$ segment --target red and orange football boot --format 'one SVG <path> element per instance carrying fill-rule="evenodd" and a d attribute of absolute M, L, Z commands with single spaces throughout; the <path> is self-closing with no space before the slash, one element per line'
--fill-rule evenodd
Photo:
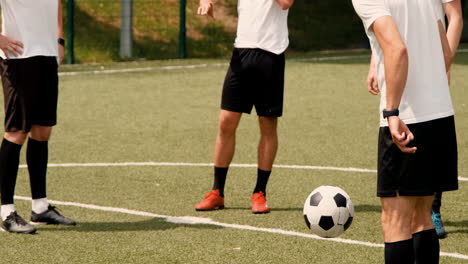
<path fill-rule="evenodd" d="M 255 214 L 263 214 L 268 213 L 270 212 L 270 208 L 268 206 L 266 202 L 266 198 L 264 192 L 260 191 L 261 192 L 255 193 L 252 196 L 252 212 Z"/>
<path fill-rule="evenodd" d="M 196 211 L 206 211 L 224 209 L 224 198 L 220 196 L 220 194 L 219 190 L 213 190 L 207 194 L 202 201 L 195 206 Z"/>

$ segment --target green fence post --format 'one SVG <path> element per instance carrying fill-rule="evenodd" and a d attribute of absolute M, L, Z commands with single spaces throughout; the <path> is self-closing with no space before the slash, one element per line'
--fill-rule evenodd
<path fill-rule="evenodd" d="M 120 46 L 120 57 L 123 59 L 129 59 L 133 57 L 133 4 L 133 0 L 121 0 L 121 23 Z"/>
<path fill-rule="evenodd" d="M 186 0 L 180 0 L 180 18 L 179 37 L 179 58 L 187 58 L 186 43 Z"/>
<path fill-rule="evenodd" d="M 74 64 L 75 59 L 74 56 L 74 4 L 74 0 L 67 0 L 67 52 L 67 63 L 70 64 Z"/>

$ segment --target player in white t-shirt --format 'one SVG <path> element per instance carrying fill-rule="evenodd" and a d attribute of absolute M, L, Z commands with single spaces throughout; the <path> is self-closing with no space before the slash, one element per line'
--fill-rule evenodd
<path fill-rule="evenodd" d="M 55 208 L 48 203 L 46 193 L 46 177 L 48 158 L 48 142 L 53 127 L 56 123 L 56 119 L 58 92 L 58 82 L 57 63 L 63 59 L 64 49 L 64 41 L 62 37 L 62 9 L 60 0 L 0 0 L 2 16 L 2 32 L 0 36 L 0 73 L 2 80 L 5 102 L 5 133 L 0 149 L 0 181 L 2 230 L 17 233 L 35 233 L 36 229 L 17 214 L 14 204 L 14 195 L 21 148 L 27 139 L 26 159 L 28 167 L 32 197 L 32 207 L 31 222 L 35 223 L 75 225 L 75 221 L 61 215 Z"/>
<path fill-rule="evenodd" d="M 353 4 L 364 25 L 371 44 L 377 77 L 378 87 L 369 82 L 369 92 L 374 93 L 381 91 L 380 111 L 381 109 L 378 155 L 378 170 L 377 195 L 381 198 L 382 210 L 382 222 L 385 244 L 385 262 L 402 264 L 409 263 L 438 263 L 439 255 L 439 243 L 431 218 L 431 205 L 435 192 L 455 190 L 458 188 L 457 173 L 457 147 L 452 103 L 448 86 L 447 72 L 450 67 L 452 54 L 435 1 L 422 0 L 353 0 Z"/>
<path fill-rule="evenodd" d="M 460 40 L 463 27 L 463 20 L 461 4 L 461 0 L 433 0 L 435 6 L 436 12 L 445 26 L 445 15 L 447 15 L 447 20 L 448 24 L 447 31 L 447 37 L 450 48 L 449 68 L 451 66 L 457 50 Z M 442 192 L 437 192 L 432 207 L 432 219 L 438 236 L 442 239 L 448 236 L 444 228 L 440 212 Z M 379 93 L 378 84 L 375 69 L 374 57 L 372 57 L 367 80 L 367 88 L 370 93 L 376 95 Z M 450 82 L 450 71 L 447 72 Z"/>
<path fill-rule="evenodd" d="M 258 158 L 257 183 L 252 196 L 252 213 L 270 213 L 270 209 L 266 203 L 266 188 L 278 147 L 277 127 L 278 117 L 282 116 L 283 104 L 284 74 L 285 61 L 284 53 L 289 43 L 287 22 L 288 10 L 293 4 L 295 0 L 238 0 L 238 20 L 237 35 L 234 46 L 235 46 L 227 75 L 224 83 L 218 129 L 218 133 L 215 144 L 214 173 L 214 183 L 212 189 L 201 202 L 195 206 L 197 211 L 224 209 L 224 187 L 228 169 L 233 157 L 235 148 L 235 135 L 242 113 L 250 113 L 254 105 L 259 118 L 260 134 L 260 141 L 258 147 Z M 206 15 L 214 17 L 214 0 L 200 0 L 199 15 Z"/>
<path fill-rule="evenodd" d="M 452 62 L 458 48 L 463 27 L 463 18 L 462 11 L 463 3 L 459 0 L 433 0 L 436 1 L 440 1 L 444 4 L 440 5 L 437 5 L 437 11 L 440 15 L 445 25 L 445 15 L 447 18 L 447 37 L 449 44 L 451 52 L 451 57 L 450 62 Z M 440 210 L 442 202 L 442 192 L 437 192 L 434 199 L 432 207 L 432 219 L 438 236 L 442 239 L 448 237 L 446 232 L 442 221 L 441 214 Z M 450 82 L 450 70 L 448 72 L 449 84 Z"/>

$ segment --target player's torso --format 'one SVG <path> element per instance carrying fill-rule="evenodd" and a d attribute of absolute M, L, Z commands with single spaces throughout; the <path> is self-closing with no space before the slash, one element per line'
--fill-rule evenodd
<path fill-rule="evenodd" d="M 57 39 L 58 17 L 58 0 L 0 0 L 2 12 L 2 33 L 8 37 L 22 42 L 24 46 L 23 54 L 16 58 L 22 58 L 40 55 L 49 56 L 56 56 L 57 52 Z M 15 57 L 10 54 L 10 57 Z"/>
<path fill-rule="evenodd" d="M 282 53 L 287 47 L 289 43 L 287 23 L 288 10 L 282 10 L 276 0 L 238 0 L 238 21 L 237 36 L 235 46 L 239 48 L 260 48 L 275 53 Z"/>
<path fill-rule="evenodd" d="M 417 123 L 453 115 L 453 108 L 449 91 L 444 59 L 438 25 L 438 20 L 442 19 L 440 14 L 441 0 L 385 0 L 402 38 L 406 45 L 409 59 L 408 74 L 406 85 L 402 98 L 400 106 L 400 117 L 407 123 Z M 385 108 L 386 103 L 386 99 L 385 95 L 386 91 L 385 76 L 382 58 L 379 67 L 379 81 L 382 85 L 381 109 Z M 386 121 L 381 117 L 381 125 L 386 125 Z"/>

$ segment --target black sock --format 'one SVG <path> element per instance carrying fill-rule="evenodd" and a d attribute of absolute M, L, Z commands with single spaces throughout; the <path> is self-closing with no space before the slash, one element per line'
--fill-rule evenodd
<path fill-rule="evenodd" d="M 213 190 L 219 190 L 220 194 L 220 196 L 224 197 L 224 188 L 226 180 L 227 174 L 229 168 L 225 168 L 215 167 L 214 170 L 214 179 Z"/>
<path fill-rule="evenodd" d="M 437 192 L 434 198 L 432 206 L 432 211 L 436 213 L 440 213 L 440 209 L 442 204 L 442 192 Z"/>
<path fill-rule="evenodd" d="M 435 229 L 430 229 L 413 234 L 413 243 L 415 259 L 415 264 L 435 264 L 439 263 L 439 255 L 440 249 L 439 240 Z"/>
<path fill-rule="evenodd" d="M 271 171 L 263 171 L 265 170 L 258 169 L 257 171 L 258 173 L 257 178 L 257 182 L 254 190 L 253 193 L 257 193 L 261 191 L 262 192 L 266 195 L 266 186 L 268 182 Z"/>
<path fill-rule="evenodd" d="M 48 141 L 37 141 L 31 138 L 28 139 L 26 157 L 29 174 L 31 191 L 32 195 L 32 199 L 38 199 L 47 197 L 46 194 L 46 178 L 48 159 Z"/>
<path fill-rule="evenodd" d="M 3 139 L 0 149 L 0 183 L 1 203 L 2 205 L 14 203 L 14 195 L 16 183 L 19 164 L 20 155 L 20 151 L 22 146 L 11 142 L 5 139 Z"/>
<path fill-rule="evenodd" d="M 385 264 L 414 264 L 414 257 L 413 242 L 413 238 L 408 240 L 398 241 L 397 242 L 385 243 Z"/>

